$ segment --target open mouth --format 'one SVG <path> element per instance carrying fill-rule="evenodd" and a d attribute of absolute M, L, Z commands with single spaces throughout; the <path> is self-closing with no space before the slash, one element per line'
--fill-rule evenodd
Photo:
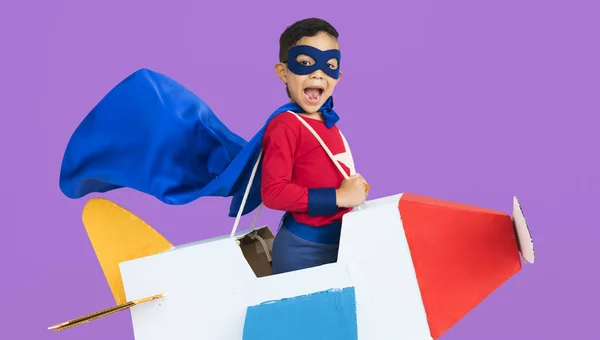
<path fill-rule="evenodd" d="M 316 103 L 320 100 L 324 90 L 322 87 L 314 86 L 316 87 L 308 87 L 304 89 L 304 91 L 305 99 L 310 103 Z"/>

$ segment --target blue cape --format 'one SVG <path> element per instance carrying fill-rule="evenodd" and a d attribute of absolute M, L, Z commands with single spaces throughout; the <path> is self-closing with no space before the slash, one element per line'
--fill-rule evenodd
<path fill-rule="evenodd" d="M 119 83 L 97 104 L 76 129 L 66 148 L 60 172 L 60 189 L 67 197 L 76 199 L 93 192 L 101 193 L 120 188 L 128 187 L 153 196 L 166 204 L 183 205 L 205 196 L 232 197 L 229 216 L 236 217 L 253 168 L 261 149 L 263 133 L 269 121 L 277 115 L 288 110 L 299 113 L 304 112 L 296 103 L 289 103 L 278 108 L 268 119 L 258 133 L 248 142 L 228 129 L 202 100 L 176 81 L 162 74 L 146 69 L 142 69 L 135 72 Z M 260 179 L 260 163 L 242 214 L 249 213 L 261 204 Z M 328 127 L 333 126 L 339 118 L 333 109 L 333 101 L 330 97 L 321 109 Z"/>

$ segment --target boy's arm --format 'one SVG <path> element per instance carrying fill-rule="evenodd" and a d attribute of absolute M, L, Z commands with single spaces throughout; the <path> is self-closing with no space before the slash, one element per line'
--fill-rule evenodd
<path fill-rule="evenodd" d="M 283 123 L 271 122 L 267 127 L 263 139 L 263 152 L 261 188 L 262 199 L 265 206 L 272 209 L 293 212 L 306 212 L 311 216 L 334 215 L 338 210 L 336 202 L 336 188 L 307 188 L 291 183 L 292 172 L 297 142 L 297 136 L 291 128 Z"/>

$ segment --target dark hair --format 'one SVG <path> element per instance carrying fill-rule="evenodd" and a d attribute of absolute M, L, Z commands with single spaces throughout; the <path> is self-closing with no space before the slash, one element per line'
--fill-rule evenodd
<path fill-rule="evenodd" d="M 308 18 L 296 22 L 287 28 L 280 37 L 279 42 L 280 45 L 279 56 L 280 63 L 286 60 L 288 51 L 301 39 L 305 37 L 311 37 L 316 35 L 321 32 L 325 32 L 337 40 L 339 38 L 339 34 L 333 26 L 326 21 L 318 18 Z"/>
<path fill-rule="evenodd" d="M 279 53 L 279 61 L 283 62 L 287 60 L 288 52 L 291 48 L 295 46 L 299 40 L 305 37 L 311 37 L 316 35 L 321 32 L 325 32 L 336 40 L 339 38 L 339 33 L 331 24 L 324 20 L 317 18 L 308 18 L 296 22 L 287 28 L 281 35 L 279 41 L 280 46 Z M 289 90 L 286 85 L 286 90 L 288 97 L 291 97 Z"/>

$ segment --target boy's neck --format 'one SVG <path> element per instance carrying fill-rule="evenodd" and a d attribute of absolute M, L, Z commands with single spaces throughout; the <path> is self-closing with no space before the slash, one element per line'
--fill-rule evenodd
<path fill-rule="evenodd" d="M 321 113 L 319 112 L 316 112 L 312 113 L 302 113 L 301 115 L 308 118 L 320 121 L 324 121 Z"/>
<path fill-rule="evenodd" d="M 322 112 L 317 111 L 317 112 L 312 113 L 308 113 L 304 112 L 299 114 L 301 115 L 308 118 L 320 121 L 324 121 L 323 117 L 321 113 Z M 290 99 L 290 103 L 294 103 L 294 101 Z"/>

